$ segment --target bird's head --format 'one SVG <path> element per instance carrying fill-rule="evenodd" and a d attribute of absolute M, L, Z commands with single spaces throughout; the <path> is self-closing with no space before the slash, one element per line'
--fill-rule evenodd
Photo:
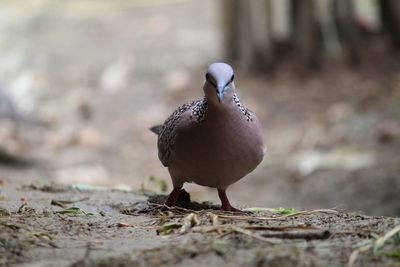
<path fill-rule="evenodd" d="M 217 104 L 222 104 L 232 99 L 234 92 L 235 94 L 234 77 L 233 70 L 231 66 L 225 63 L 213 63 L 208 67 L 205 78 L 206 78 L 203 89 L 207 100 Z"/>

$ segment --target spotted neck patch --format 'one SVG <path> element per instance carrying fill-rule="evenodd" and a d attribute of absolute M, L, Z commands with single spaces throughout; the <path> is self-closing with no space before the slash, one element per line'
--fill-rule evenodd
<path fill-rule="evenodd" d="M 203 121 L 204 121 L 206 114 L 208 106 L 208 104 L 205 96 L 204 98 L 194 103 L 192 110 L 192 115 L 197 122 L 200 123 Z"/>
<path fill-rule="evenodd" d="M 246 116 L 247 121 L 252 121 L 253 118 L 251 117 L 253 116 L 251 112 L 251 111 L 246 108 L 241 104 L 239 99 L 236 93 L 233 95 L 233 99 L 235 103 L 235 104 L 240 110 L 243 114 L 245 116 Z"/>

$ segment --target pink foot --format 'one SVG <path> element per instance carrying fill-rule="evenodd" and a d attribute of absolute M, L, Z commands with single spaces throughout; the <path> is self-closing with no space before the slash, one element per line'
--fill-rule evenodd
<path fill-rule="evenodd" d="M 174 206 L 180 194 L 182 187 L 175 187 L 169 195 L 164 205 L 169 207 Z"/>
<path fill-rule="evenodd" d="M 221 201 L 221 210 L 226 211 L 234 212 L 238 212 L 245 213 L 245 211 L 242 211 L 238 209 L 233 207 L 230 203 L 225 191 L 225 189 L 218 189 L 218 194 Z"/>
<path fill-rule="evenodd" d="M 158 212 L 159 211 L 165 211 L 170 207 L 174 206 L 174 205 L 178 198 L 180 194 L 182 187 L 175 187 L 169 195 L 163 206 L 157 206 L 152 208 L 148 208 L 141 211 L 141 213 L 152 213 L 154 214 Z"/>
<path fill-rule="evenodd" d="M 234 212 L 243 212 L 241 213 L 245 212 L 241 210 L 233 207 L 231 206 L 225 207 L 227 206 L 221 206 L 221 210 L 225 211 Z"/>

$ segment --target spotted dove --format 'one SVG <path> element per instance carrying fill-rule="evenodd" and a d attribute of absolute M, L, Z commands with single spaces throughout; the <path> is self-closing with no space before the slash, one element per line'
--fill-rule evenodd
<path fill-rule="evenodd" d="M 233 69 L 230 65 L 223 63 L 213 63 L 208 67 L 203 89 L 205 95 L 202 99 L 185 104 L 176 109 L 165 121 L 163 125 L 159 125 L 150 129 L 158 135 L 158 156 L 163 165 L 167 167 L 171 176 L 174 188 L 165 202 L 166 207 L 174 205 L 185 182 L 193 182 L 200 185 L 218 189 L 218 194 L 222 204 L 221 209 L 227 211 L 241 211 L 231 206 L 226 193 L 227 187 L 245 176 L 256 168 L 263 158 L 265 150 L 263 144 L 261 127 L 255 114 L 241 104 L 235 90 Z"/>

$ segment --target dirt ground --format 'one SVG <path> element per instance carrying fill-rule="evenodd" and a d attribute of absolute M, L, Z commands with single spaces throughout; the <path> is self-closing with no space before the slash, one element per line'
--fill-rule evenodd
<path fill-rule="evenodd" d="M 354 266 L 399 266 L 400 239 L 398 233 L 380 245 L 375 244 L 378 238 L 400 224 L 400 219 L 380 216 L 367 216 L 358 212 L 349 212 L 341 210 L 315 210 L 310 212 L 284 215 L 274 212 L 256 212 L 252 214 L 236 214 L 218 211 L 217 206 L 184 202 L 179 203 L 179 207 L 188 207 L 197 209 L 176 208 L 153 215 L 139 212 L 155 204 L 149 204 L 144 193 L 116 190 L 90 189 L 74 189 L 52 185 L 37 187 L 32 185 L 22 188 L 18 188 L 12 193 L 17 196 L 24 196 L 25 200 L 3 208 L 0 221 L 0 264 L 6 266 L 159 266 L 217 266 L 221 265 L 234 266 L 344 266 L 349 262 L 352 252 L 365 245 L 371 245 L 370 248 L 354 257 Z M 154 195 L 149 199 L 163 201 L 161 196 Z M 72 211 L 66 207 L 78 207 Z"/>
<path fill-rule="evenodd" d="M 205 68 L 210 62 L 222 60 L 217 1 L 170 0 L 166 1 L 78 1 L 58 2 L 40 0 L 36 1 L 10 1 L 1 4 L 0 47 L 0 89 L 9 93 L 21 118 L 6 117 L 0 107 L 0 265 L 75 266 L 185 265 L 272 266 L 294 265 L 311 266 L 343 266 L 357 248 L 366 248 L 354 259 L 355 266 L 399 266 L 399 236 L 395 234 L 382 243 L 378 239 L 399 225 L 400 207 L 400 63 L 399 55 L 387 52 L 379 42 L 371 42 L 361 65 L 353 69 L 333 60 L 318 72 L 300 72 L 288 61 L 266 76 L 242 71 L 239 64 L 234 65 L 239 97 L 245 105 L 256 112 L 262 123 L 268 154 L 255 171 L 228 189 L 228 194 L 235 205 L 245 207 L 293 208 L 299 211 L 321 209 L 323 211 L 286 217 L 276 212 L 257 212 L 249 216 L 224 214 L 203 204 L 204 211 L 172 210 L 162 215 L 141 214 L 140 210 L 148 207 L 146 194 L 165 193 L 171 189 L 169 175 L 157 159 L 156 136 L 147 129 L 163 121 L 178 105 L 199 97 Z M 194 201 L 219 203 L 215 190 L 194 185 L 184 185 Z M 194 207 L 183 202 L 184 207 Z"/>

